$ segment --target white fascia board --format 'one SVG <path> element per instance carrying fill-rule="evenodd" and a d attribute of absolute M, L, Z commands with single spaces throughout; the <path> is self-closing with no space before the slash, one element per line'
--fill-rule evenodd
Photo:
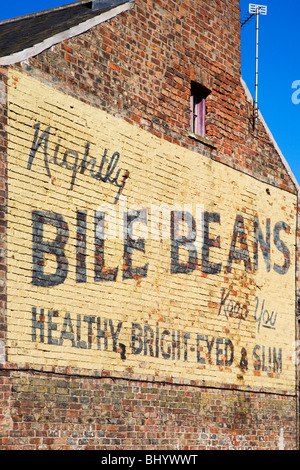
<path fill-rule="evenodd" d="M 270 139 L 281 159 L 285 168 L 286 168 L 287 172 L 294 184 L 296 188 L 298 193 L 300 193 L 300 188 L 299 184 L 288 163 L 281 151 L 275 139 L 272 134 L 263 117 L 260 111 L 261 110 L 258 110 L 258 114 L 261 121 Z M 244 80 L 241 77 L 241 82 L 243 87 L 245 91 L 245 93 L 250 102 L 252 101 L 253 103 L 253 98 Z"/>
<path fill-rule="evenodd" d="M 9 66 L 26 60 L 34 56 L 35 56 L 57 44 L 73 37 L 79 35 L 100 24 L 111 19 L 120 14 L 133 8 L 134 4 L 132 2 L 128 2 L 121 5 L 79 24 L 67 30 L 61 32 L 31 47 L 4 57 L 0 57 L 0 66 Z"/>

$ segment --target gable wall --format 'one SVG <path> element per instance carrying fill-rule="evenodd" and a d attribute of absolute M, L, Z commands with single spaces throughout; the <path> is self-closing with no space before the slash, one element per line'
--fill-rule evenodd
<path fill-rule="evenodd" d="M 254 135 L 249 117 L 251 109 L 240 80 L 239 13 L 237 2 L 197 2 L 196 9 L 186 2 L 161 2 L 137 1 L 135 7 L 129 12 L 3 72 L 3 83 L 8 83 L 8 123 L 3 110 L 3 140 L 8 142 L 8 152 L 3 151 L 3 185 L 6 181 L 5 167 L 8 158 L 8 192 L 3 192 L 8 224 L 2 239 L 7 259 L 2 272 L 7 285 L 3 299 L 3 343 L 6 347 L 2 423 L 4 447 L 61 448 L 187 448 L 293 448 L 297 445 L 296 382 L 292 343 L 295 338 L 295 250 L 297 197 L 295 187 L 262 124 Z M 166 205 L 169 211 L 177 203 L 196 219 L 198 232 L 192 248 L 182 241 L 176 258 L 176 245 L 169 231 L 165 239 L 145 238 L 139 250 L 122 239 L 107 240 L 104 251 L 106 268 L 119 267 L 116 279 L 102 269 L 95 282 L 95 266 L 101 267 L 95 242 L 95 212 L 105 204 L 114 210 L 123 202 L 146 210 L 148 229 L 154 220 L 152 205 Z M 112 204 L 119 188 L 94 178 L 80 167 L 87 142 L 98 166 L 104 151 L 120 153 L 119 169 L 131 173 L 119 202 Z M 207 104 L 207 142 L 189 136 L 189 96 L 191 80 L 199 81 L 212 91 Z M 39 256 L 40 230 L 53 241 L 59 227 L 64 235 L 68 226 L 68 242 L 55 245 L 57 258 Z M 270 219 L 270 270 L 253 231 L 258 217 L 265 237 Z M 54 273 L 63 250 L 68 262 L 68 269 L 59 273 L 66 277 L 53 287 L 53 274 L 41 285 L 41 274 Z M 63 149 L 78 153 L 77 168 L 72 187 L 74 156 L 63 166 Z M 39 216 L 52 214 L 50 224 L 34 217 Z M 209 268 L 218 266 L 215 274 L 204 269 L 209 254 Z M 128 251 L 133 255 L 133 265 L 128 270 Z M 209 235 L 202 217 L 211 222 Z M 30 153 L 41 137 L 37 153 Z M 78 235 L 84 243 L 77 245 Z M 48 171 L 46 161 L 52 159 Z"/>

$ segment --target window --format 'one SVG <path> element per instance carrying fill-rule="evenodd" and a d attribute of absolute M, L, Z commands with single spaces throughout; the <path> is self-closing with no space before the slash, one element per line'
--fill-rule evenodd
<path fill-rule="evenodd" d="M 206 99 L 210 92 L 208 89 L 198 83 L 192 82 L 191 87 L 191 131 L 195 134 L 204 137 L 206 133 Z"/>

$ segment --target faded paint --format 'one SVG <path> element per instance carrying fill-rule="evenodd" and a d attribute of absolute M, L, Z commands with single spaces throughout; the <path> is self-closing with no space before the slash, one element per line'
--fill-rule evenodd
<path fill-rule="evenodd" d="M 126 375 L 144 375 L 227 384 L 239 384 L 291 391 L 295 390 L 295 365 L 293 361 L 294 321 L 296 196 L 156 137 L 140 129 L 52 89 L 19 72 L 12 71 L 9 78 L 8 95 L 8 204 L 7 345 L 9 362 L 50 367 L 55 366 L 97 371 L 105 370 Z"/>

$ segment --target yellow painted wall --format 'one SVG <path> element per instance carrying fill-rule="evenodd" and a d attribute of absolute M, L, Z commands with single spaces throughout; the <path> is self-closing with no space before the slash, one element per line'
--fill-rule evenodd
<path fill-rule="evenodd" d="M 294 391 L 295 384 L 295 366 L 293 360 L 293 343 L 295 335 L 295 258 L 296 196 L 264 183 L 205 157 L 169 143 L 102 111 L 89 106 L 19 72 L 10 71 L 8 91 L 8 212 L 7 337 L 8 359 L 12 363 L 51 367 L 72 367 L 89 371 L 109 371 L 115 373 L 169 377 L 182 380 L 204 380 L 208 383 L 245 385 Z M 63 250 L 68 261 L 67 278 L 57 286 L 42 286 L 33 284 L 34 211 L 60 214 L 67 224 L 69 235 Z M 157 219 L 157 208 L 164 208 L 169 217 L 171 211 L 184 209 L 193 215 L 197 228 L 197 238 L 192 248 L 198 251 L 197 268 L 187 273 L 171 273 L 170 221 L 167 216 Z M 146 211 L 148 224 L 134 224 L 134 236 L 144 238 L 145 252 L 132 250 L 132 267 L 147 265 L 147 276 L 123 279 L 124 232 L 122 219 L 127 209 L 142 208 Z M 119 267 L 115 281 L 94 281 L 95 235 L 94 214 L 105 206 L 112 219 L 106 217 L 105 268 Z M 80 173 L 87 143 L 89 147 L 88 161 L 95 157 L 97 171 L 106 148 L 108 159 L 101 168 L 104 175 L 113 152 L 119 152 L 120 158 L 111 179 L 120 168 L 119 184 L 126 169 L 130 174 L 120 198 L 116 200 L 118 189 L 117 185 L 91 177 L 88 169 Z M 231 273 L 226 269 L 237 214 L 243 221 L 251 267 L 247 272 L 244 260 L 233 259 Z M 80 283 L 76 278 L 76 215 L 78 211 L 86 211 L 86 281 Z M 219 214 L 220 222 L 210 223 L 210 238 L 216 238 L 216 247 L 210 247 L 210 263 L 221 263 L 220 273 L 212 274 L 203 272 L 202 260 L 203 242 L 203 211 Z M 270 272 L 267 271 L 261 248 L 258 246 L 258 269 L 254 270 L 254 220 L 257 216 L 264 236 L 270 220 Z M 54 254 L 45 254 L 41 270 L 46 276 L 55 273 L 58 263 Z M 52 224 L 43 224 L 43 241 L 52 243 L 58 231 Z M 179 262 L 185 264 L 188 258 L 187 246 L 179 248 Z M 283 247 L 288 251 L 286 272 L 279 274 L 275 267 L 284 265 Z M 280 241 L 276 246 L 273 239 L 277 227 Z M 107 331 L 104 338 L 96 338 L 99 329 Z M 59 165 L 69 149 L 66 159 L 69 167 Z M 31 151 L 40 138 L 40 145 L 35 153 Z M 273 368 L 274 353 L 280 366 Z M 237 237 L 236 249 L 241 250 L 240 238 Z M 39 324 L 31 323 L 33 312 Z M 226 347 L 228 351 L 227 364 L 224 355 Z"/>

